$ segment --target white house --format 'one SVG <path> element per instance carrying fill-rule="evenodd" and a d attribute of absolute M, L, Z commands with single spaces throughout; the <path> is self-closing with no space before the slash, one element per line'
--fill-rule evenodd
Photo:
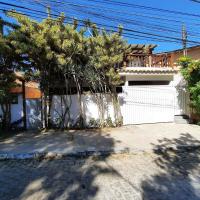
<path fill-rule="evenodd" d="M 167 54 L 154 54 L 152 53 L 156 45 L 132 45 L 132 53 L 126 56 L 124 60 L 123 67 L 119 72 L 119 73 L 126 83 L 122 87 L 123 98 L 122 111 L 124 120 L 124 124 L 154 123 L 161 122 L 173 122 L 176 116 L 182 116 L 189 115 L 189 96 L 185 88 L 185 83 L 179 71 L 179 68 L 174 65 L 173 61 L 171 56 Z"/>
<path fill-rule="evenodd" d="M 29 128 L 36 128 L 40 126 L 41 126 L 41 92 L 39 88 L 39 84 L 35 82 L 29 81 L 31 82 L 24 82 L 22 73 L 16 73 L 17 81 L 16 79 L 17 87 L 12 88 L 10 92 L 11 92 L 13 96 L 13 100 L 11 106 L 11 122 L 13 126 Z M 0 106 L 0 116 L 2 116 L 2 111 Z"/>
<path fill-rule="evenodd" d="M 153 51 L 156 45 L 132 45 L 132 52 L 124 57 L 123 67 L 119 71 L 120 76 L 124 81 L 124 85 L 118 87 L 120 105 L 123 118 L 123 125 L 149 123 L 170 122 L 174 122 L 177 116 L 190 116 L 189 101 L 189 96 L 185 86 L 185 81 L 181 75 L 178 67 L 174 63 L 173 57 L 169 54 L 165 53 L 157 54 L 153 54 Z M 26 123 L 28 128 L 38 127 L 41 126 L 41 93 L 39 89 L 39 85 L 32 82 L 30 82 L 25 84 L 23 96 L 23 87 L 14 88 L 12 92 L 17 95 L 16 96 L 17 101 L 12 104 L 12 123 L 23 119 L 21 126 Z M 59 95 L 54 95 L 51 109 L 52 119 L 55 123 L 63 115 L 67 100 L 70 107 L 70 119 L 72 124 L 75 124 L 79 116 L 80 110 L 77 95 L 67 95 L 63 96 Z M 85 119 L 87 125 L 92 119 L 99 120 L 100 112 L 95 95 L 89 94 L 82 94 L 82 106 L 84 111 Z M 109 117 L 114 120 L 114 111 L 112 101 L 109 95 L 101 94 L 103 97 L 104 117 L 105 119 Z M 26 121 L 24 118 L 26 112 Z M 22 106 L 25 105 L 26 109 Z"/>
<path fill-rule="evenodd" d="M 174 66 L 173 61 L 171 56 L 167 54 L 154 54 L 152 53 L 156 45 L 132 45 L 132 52 L 124 57 L 123 67 L 119 71 L 120 76 L 124 81 L 124 85 L 118 87 L 121 111 L 123 116 L 123 125 L 147 123 L 170 122 L 174 122 L 176 116 L 182 116 L 189 115 L 190 112 L 189 107 L 189 95 L 185 88 L 185 83 L 179 71 L 178 67 Z M 99 120 L 99 110 L 97 105 L 97 101 L 93 95 L 89 94 L 82 94 L 82 104 L 84 109 L 85 119 L 87 123 L 92 119 Z M 54 96 L 54 101 L 52 109 L 53 120 L 56 120 L 62 113 L 64 106 L 60 96 Z M 71 95 L 71 106 L 70 110 L 72 121 L 76 121 L 79 115 L 79 104 L 76 95 Z M 112 102 L 108 95 L 104 95 L 104 108 L 106 111 L 104 115 L 105 119 L 110 116 L 114 121 L 114 112 Z"/>

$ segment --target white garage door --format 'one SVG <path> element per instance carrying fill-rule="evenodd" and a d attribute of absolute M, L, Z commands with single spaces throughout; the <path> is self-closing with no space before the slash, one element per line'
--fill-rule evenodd
<path fill-rule="evenodd" d="M 174 121 L 175 106 L 175 98 L 176 90 L 174 87 L 168 86 L 129 86 L 127 87 L 123 87 L 122 104 L 121 110 L 122 112 L 123 117 L 124 125 L 133 124 L 149 123 L 166 122 L 170 122 Z"/>

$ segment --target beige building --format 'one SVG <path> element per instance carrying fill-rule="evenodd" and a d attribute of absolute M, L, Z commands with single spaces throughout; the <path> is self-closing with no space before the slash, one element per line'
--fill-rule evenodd
<path fill-rule="evenodd" d="M 156 55 L 167 55 L 165 56 L 170 57 L 171 63 L 173 63 L 173 66 L 176 67 L 178 66 L 177 61 L 178 63 L 178 59 L 184 55 L 183 50 L 184 49 L 180 49 L 176 50 L 167 52 L 163 52 Z M 187 48 L 187 56 L 190 57 L 195 60 L 199 60 L 200 58 L 200 45 L 196 45 L 198 46 L 195 46 Z"/>

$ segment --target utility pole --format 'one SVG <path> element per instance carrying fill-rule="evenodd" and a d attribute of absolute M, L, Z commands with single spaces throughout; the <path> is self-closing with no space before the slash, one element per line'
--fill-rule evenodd
<path fill-rule="evenodd" d="M 187 56 L 187 33 L 185 24 L 183 24 L 182 27 L 182 39 L 183 51 L 183 55 L 186 56 Z"/>
<path fill-rule="evenodd" d="M 3 31 L 4 27 L 4 23 L 1 17 L 0 18 L 0 33 L 3 37 L 4 31 L 4 29 Z"/>
<path fill-rule="evenodd" d="M 49 19 L 51 16 L 51 9 L 49 5 L 47 5 L 47 13 Z"/>

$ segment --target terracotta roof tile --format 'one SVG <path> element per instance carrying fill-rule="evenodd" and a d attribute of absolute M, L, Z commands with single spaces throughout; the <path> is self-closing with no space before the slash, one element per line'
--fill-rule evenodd
<path fill-rule="evenodd" d="M 127 68 L 123 68 L 119 70 L 119 74 L 127 73 L 128 74 L 134 73 L 135 74 L 169 74 L 167 73 L 173 74 L 178 72 L 178 69 L 168 68 L 164 68 L 148 67 L 125 67 Z"/>
<path fill-rule="evenodd" d="M 39 90 L 39 83 L 32 81 L 28 81 L 30 82 L 25 82 L 25 91 L 26 91 L 25 93 L 26 99 L 36 99 L 41 98 L 41 94 L 42 95 L 40 88 Z M 10 93 L 21 94 L 22 92 L 22 81 L 20 80 L 23 80 L 23 73 L 19 72 L 15 72 L 17 78 L 16 80 L 17 86 L 11 89 Z"/>

